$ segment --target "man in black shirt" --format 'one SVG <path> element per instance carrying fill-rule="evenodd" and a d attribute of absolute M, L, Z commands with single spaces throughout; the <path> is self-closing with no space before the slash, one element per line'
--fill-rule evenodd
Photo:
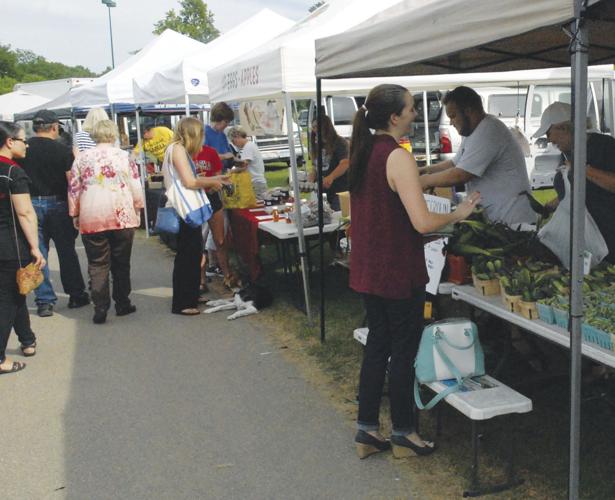
<path fill-rule="evenodd" d="M 586 204 L 587 209 L 596 223 L 607 245 L 609 252 L 605 260 L 615 264 L 615 225 L 612 218 L 615 213 L 615 139 L 608 135 L 597 133 L 587 133 Z M 539 137 L 546 134 L 548 140 L 558 147 L 565 157 L 569 157 L 572 152 L 573 140 L 573 129 L 571 121 L 571 110 L 570 105 L 560 102 L 555 102 L 546 108 L 541 118 L 541 126 L 533 137 Z M 554 180 L 554 186 L 558 192 L 558 197 L 563 198 L 564 192 L 562 174 L 558 172 Z M 568 169 L 568 178 L 572 184 L 572 171 Z"/>
<path fill-rule="evenodd" d="M 86 292 L 77 254 L 75 250 L 75 239 L 78 233 L 73 226 L 72 220 L 68 213 L 67 199 L 68 179 L 73 160 L 72 150 L 57 141 L 60 125 L 56 114 L 49 110 L 40 110 L 33 119 L 33 128 L 36 135 L 28 141 L 28 155 L 19 162 L 31 180 L 31 197 L 38 219 L 40 251 L 47 260 L 50 240 L 53 239 L 59 259 L 61 280 L 65 292 L 70 296 L 68 304 L 69 308 L 81 307 L 89 304 L 90 300 Z M 53 307 L 57 300 L 49 276 L 47 265 L 44 269 L 45 281 L 34 291 L 39 316 L 46 317 L 53 315 Z"/>

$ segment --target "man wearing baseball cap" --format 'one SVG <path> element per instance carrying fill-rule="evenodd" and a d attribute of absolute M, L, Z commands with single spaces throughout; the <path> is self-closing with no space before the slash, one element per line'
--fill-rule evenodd
<path fill-rule="evenodd" d="M 609 135 L 591 132 L 587 134 L 586 201 L 586 207 L 596 223 L 606 243 L 609 250 L 606 260 L 615 264 L 615 225 L 612 218 L 615 213 L 615 139 Z M 573 125 L 571 121 L 571 108 L 569 104 L 557 101 L 548 106 L 542 114 L 540 127 L 533 135 L 533 139 L 545 135 L 547 140 L 559 148 L 566 160 L 566 165 L 570 167 L 570 159 L 572 153 L 573 139 Z M 558 199 L 563 200 L 564 192 L 563 172 L 559 170 L 554 179 L 554 186 L 558 194 Z M 572 183 L 573 178 L 571 168 L 567 170 L 568 179 Z"/>
<path fill-rule="evenodd" d="M 39 110 L 33 118 L 33 129 L 36 135 L 28 140 L 28 156 L 19 162 L 30 178 L 32 202 L 38 218 L 39 240 L 40 250 L 47 260 L 50 239 L 54 241 L 60 265 L 60 275 L 64 291 L 69 295 L 68 308 L 77 308 L 89 304 L 90 300 L 86 291 L 77 254 L 75 250 L 75 239 L 78 233 L 73 226 L 72 218 L 68 214 L 67 198 L 68 178 L 73 161 L 72 150 L 58 142 L 60 126 L 56 113 L 50 110 Z M 57 297 L 53 289 L 46 266 L 44 270 L 44 282 L 34 291 L 38 315 L 42 317 L 52 316 Z"/>
<path fill-rule="evenodd" d="M 151 122 L 146 122 L 143 131 L 143 150 L 147 153 L 149 153 L 155 157 L 160 165 L 162 165 L 167 146 L 172 142 L 173 136 L 173 131 L 167 127 L 162 125 L 158 126 Z M 134 154 L 137 155 L 141 152 L 141 146 L 137 145 L 134 149 Z"/>

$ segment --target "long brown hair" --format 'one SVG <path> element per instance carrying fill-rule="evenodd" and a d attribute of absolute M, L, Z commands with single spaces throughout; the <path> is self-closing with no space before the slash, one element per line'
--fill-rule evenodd
<path fill-rule="evenodd" d="M 360 188 L 366 173 L 368 161 L 373 147 L 373 136 L 370 129 L 385 130 L 389 129 L 389 121 L 392 114 L 400 115 L 405 107 L 405 96 L 409 91 L 400 85 L 390 84 L 383 84 L 375 87 L 370 91 L 364 105 L 356 112 L 353 123 L 353 129 L 350 147 L 350 166 L 348 171 L 349 187 L 351 192 Z"/>
<path fill-rule="evenodd" d="M 173 142 L 183 145 L 189 155 L 194 156 L 199 153 L 202 148 L 204 137 L 204 128 L 202 122 L 195 118 L 189 117 L 184 117 L 177 124 L 174 133 Z"/>
<path fill-rule="evenodd" d="M 323 108 L 321 108 L 321 127 L 322 147 L 323 151 L 330 155 L 334 153 L 336 144 L 341 138 L 337 132 L 329 116 L 326 115 Z M 310 139 L 311 140 L 310 149 L 314 157 L 316 157 L 317 151 L 316 146 L 317 132 L 313 127 Z M 317 124 L 316 118 L 313 122 Z"/>

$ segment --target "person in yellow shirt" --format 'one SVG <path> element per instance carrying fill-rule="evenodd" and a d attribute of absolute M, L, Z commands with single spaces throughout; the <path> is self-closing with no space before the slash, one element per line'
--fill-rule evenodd
<path fill-rule="evenodd" d="M 146 125 L 143 134 L 143 148 L 145 152 L 150 154 L 155 157 L 160 165 L 163 163 L 165 151 L 167 147 L 173 139 L 173 131 L 165 126 L 160 126 Z M 140 154 L 141 149 L 139 144 L 134 149 L 134 154 L 136 155 Z"/>

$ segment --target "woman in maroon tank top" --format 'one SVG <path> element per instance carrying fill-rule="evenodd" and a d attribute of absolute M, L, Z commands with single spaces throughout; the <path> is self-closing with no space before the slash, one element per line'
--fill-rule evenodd
<path fill-rule="evenodd" d="M 422 330 L 425 287 L 428 280 L 425 264 L 422 235 L 467 217 L 479 199 L 479 194 L 473 193 L 451 214 L 429 213 L 420 184 L 417 166 L 412 155 L 399 146 L 399 139 L 408 133 L 416 115 L 412 95 L 399 85 L 379 85 L 370 92 L 364 105 L 355 115 L 350 153 L 349 181 L 351 196 L 352 241 L 350 286 L 363 295 L 367 315 L 369 331 L 360 375 L 358 429 L 355 441 L 360 458 L 393 447 L 394 456 L 426 455 L 434 451 L 433 443 L 422 440 L 415 431 L 413 419 L 413 364 Z M 391 443 L 379 434 L 379 410 L 387 363 L 390 355 L 389 387 L 392 427 Z"/>

